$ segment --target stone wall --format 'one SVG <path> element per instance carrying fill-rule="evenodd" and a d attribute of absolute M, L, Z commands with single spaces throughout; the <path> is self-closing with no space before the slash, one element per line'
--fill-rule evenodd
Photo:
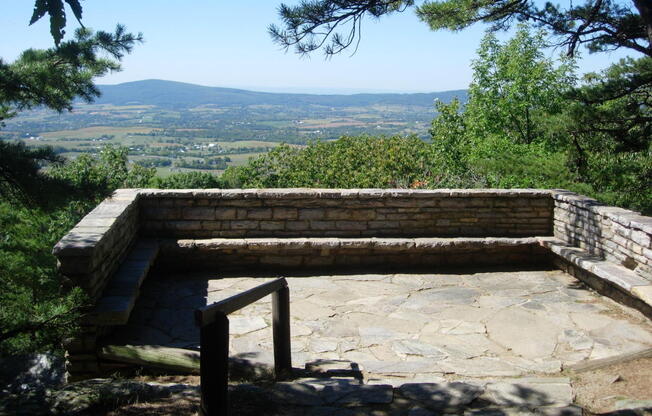
<path fill-rule="evenodd" d="M 554 203 L 554 236 L 573 246 L 580 247 L 592 254 L 625 267 L 634 271 L 646 279 L 652 281 L 652 218 L 640 215 L 639 213 L 602 204 L 595 200 L 567 191 L 552 192 Z"/>
<path fill-rule="evenodd" d="M 148 237 L 199 238 L 286 237 L 434 237 L 438 236 L 477 237 L 517 237 L 543 235 L 552 235 L 552 201 L 548 190 L 365 190 L 268 189 L 264 190 L 233 190 L 179 191 L 149 190 L 141 191 L 141 232 Z"/>
<path fill-rule="evenodd" d="M 60 272 L 66 276 L 75 285 L 80 287 L 94 300 L 100 296 L 109 279 L 118 267 L 125 254 L 136 238 L 139 226 L 138 217 L 137 191 L 125 189 L 116 191 L 112 197 L 105 200 L 87 215 L 65 236 L 54 246 L 53 253 L 57 258 Z"/>

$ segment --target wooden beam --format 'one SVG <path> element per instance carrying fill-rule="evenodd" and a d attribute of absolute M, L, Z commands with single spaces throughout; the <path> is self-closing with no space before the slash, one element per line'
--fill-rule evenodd
<path fill-rule="evenodd" d="M 263 284 L 256 287 L 217 302 L 195 311 L 195 319 L 198 326 L 206 325 L 212 323 L 215 317 L 220 314 L 228 315 L 274 292 L 283 287 L 287 287 L 287 282 L 283 277 Z"/>
<path fill-rule="evenodd" d="M 200 353 L 196 351 L 183 349 L 149 345 L 145 346 L 119 345 L 109 345 L 101 348 L 98 356 L 104 359 L 127 363 L 140 365 L 146 367 L 152 367 L 187 373 L 199 374 L 200 368 Z"/>
<path fill-rule="evenodd" d="M 580 362 L 576 364 L 569 366 L 568 369 L 577 372 L 583 372 L 595 370 L 610 366 L 611 365 L 619 364 L 634 360 L 636 359 L 652 357 L 652 348 L 648 348 L 646 349 L 629 353 L 621 354 L 616 356 Z"/>

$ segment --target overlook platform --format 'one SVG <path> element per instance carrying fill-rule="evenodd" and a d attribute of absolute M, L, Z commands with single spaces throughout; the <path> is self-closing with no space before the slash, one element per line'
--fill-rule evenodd
<path fill-rule="evenodd" d="M 526 375 L 559 376 L 561 371 L 583 361 L 601 359 L 652 349 L 652 324 L 639 313 L 596 294 L 576 279 L 558 270 L 509 270 L 492 270 L 445 273 L 341 274 L 319 276 L 285 276 L 291 291 L 292 360 L 294 368 L 309 369 L 317 362 L 335 360 L 331 367 L 353 374 L 366 384 L 390 384 L 398 386 L 410 382 L 441 382 L 454 380 L 512 378 Z M 149 276 L 128 323 L 110 337 L 111 344 L 152 345 L 199 350 L 199 332 L 192 321 L 194 310 L 269 281 L 272 277 L 198 273 Z M 230 316 L 230 357 L 239 364 L 272 369 L 271 302 L 268 296 Z"/>
<path fill-rule="evenodd" d="M 134 361 L 116 359 L 107 348 L 121 345 L 178 348 L 196 365 L 200 340 L 191 312 L 279 276 L 286 277 L 290 293 L 292 364 L 296 372 L 294 382 L 265 385 L 280 406 L 298 406 L 298 414 L 332 414 L 333 406 L 346 408 L 341 414 L 365 414 L 376 405 L 400 407 L 399 414 L 463 413 L 466 405 L 566 409 L 574 395 L 566 370 L 651 351 L 652 334 L 652 218 L 562 190 L 512 189 L 385 190 L 285 189 L 215 190 L 119 190 L 95 209 L 53 248 L 63 274 L 87 293 L 93 304 L 81 323 L 82 333 L 66 342 L 68 371 L 72 380 L 118 372 Z M 265 372 L 271 362 L 270 299 L 264 299 L 230 316 L 230 361 L 241 368 Z M 307 407 L 326 407 L 315 413 Z M 418 412 L 420 405 L 432 413 Z"/>

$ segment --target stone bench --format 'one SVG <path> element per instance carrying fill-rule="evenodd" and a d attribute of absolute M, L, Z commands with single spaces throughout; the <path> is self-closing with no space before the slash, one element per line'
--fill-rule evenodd
<path fill-rule="evenodd" d="M 558 267 L 582 281 L 594 290 L 619 302 L 634 307 L 652 319 L 652 282 L 624 266 L 604 259 L 581 248 L 572 246 L 558 239 L 557 238 L 539 238 L 541 245 L 555 255 L 553 262 Z"/>
<path fill-rule="evenodd" d="M 478 237 L 432 238 L 346 238 L 312 237 L 308 238 L 225 238 L 166 240 L 161 242 L 162 255 L 159 262 L 164 270 L 187 270 L 193 265 L 200 269 L 213 269 L 221 271 L 243 269 L 249 270 L 258 269 L 267 271 L 275 269 L 286 270 L 335 269 L 378 266 L 388 268 L 442 267 L 549 264 L 547 253 L 536 237 L 516 238 Z"/>
<path fill-rule="evenodd" d="M 154 240 L 139 240 L 129 252 L 117 271 L 110 279 L 100 298 L 93 309 L 84 316 L 84 323 L 90 325 L 122 325 L 127 323 L 132 310 L 138 297 L 141 285 L 155 261 L 159 251 L 159 243 Z"/>

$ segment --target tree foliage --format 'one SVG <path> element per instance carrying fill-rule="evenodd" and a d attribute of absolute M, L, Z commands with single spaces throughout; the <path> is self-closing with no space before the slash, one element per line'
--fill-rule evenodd
<path fill-rule="evenodd" d="M 41 106 L 58 111 L 71 110 L 74 100 L 79 98 L 91 103 L 100 93 L 94 82 L 95 78 L 120 69 L 119 62 L 125 54 L 130 52 L 135 44 L 142 41 L 142 35 L 129 33 L 122 25 L 117 25 L 115 32 L 93 31 L 82 26 L 70 40 L 63 41 L 66 22 L 64 5 L 68 4 L 77 20 L 82 20 L 82 7 L 78 0 L 41 0 L 36 0 L 30 25 L 46 15 L 50 15 L 50 27 L 55 47 L 43 50 L 29 49 L 23 52 L 15 62 L 7 63 L 0 58 L 0 127 L 4 126 L 3 121 L 21 111 Z M 19 144 L 4 143 L 0 149 L 0 195 L 7 197 L 18 197 L 36 202 L 46 202 L 41 191 L 45 189 L 55 190 L 48 195 L 60 193 L 62 184 L 53 184 L 53 178 L 43 176 L 39 170 L 44 163 L 60 163 L 52 151 L 44 149 L 33 150 Z"/>
<path fill-rule="evenodd" d="M 169 189 L 199 189 L 218 188 L 222 187 L 218 177 L 208 172 L 203 172 L 191 171 L 189 172 L 180 172 L 164 177 L 157 176 L 152 178 L 149 182 L 149 186 L 154 188 Z"/>
<path fill-rule="evenodd" d="M 512 39 L 501 45 L 493 33 L 488 33 L 483 39 L 478 50 L 478 55 L 472 64 L 474 72 L 469 91 L 470 99 L 466 110 L 472 126 L 471 134 L 477 137 L 501 133 L 507 135 L 510 140 L 517 143 L 532 143 L 544 134 L 541 124 L 542 119 L 561 112 L 565 101 L 564 96 L 576 82 L 574 72 L 574 60 L 565 60 L 557 67 L 552 60 L 545 57 L 542 50 L 544 46 L 544 32 L 531 33 L 526 26 L 521 26 Z"/>
<path fill-rule="evenodd" d="M 413 0 L 340 0 L 336 1 L 328 0 L 302 0 L 298 6 L 279 5 L 279 14 L 286 28 L 273 25 L 269 26 L 269 33 L 275 41 L 286 49 L 294 46 L 296 53 L 307 54 L 323 47 L 327 55 L 337 54 L 355 43 L 356 49 L 361 36 L 362 20 L 365 15 L 377 18 L 390 13 L 403 11 L 408 7 L 413 5 Z M 342 26 L 349 27 L 348 33 L 339 30 Z"/>
<path fill-rule="evenodd" d="M 472 178 L 458 172 L 448 172 L 442 158 L 432 148 L 417 137 L 382 137 L 363 136 L 359 137 L 343 137 L 336 141 L 322 142 L 313 142 L 304 148 L 298 148 L 287 145 L 280 146 L 240 167 L 230 167 L 222 176 L 223 187 L 305 187 L 328 188 L 362 188 L 453 187 L 472 182 Z"/>
<path fill-rule="evenodd" d="M 126 32 L 123 26 L 118 25 L 113 33 L 101 31 L 97 32 L 84 28 L 78 29 L 73 39 L 61 43 L 56 47 L 44 50 L 29 49 L 23 52 L 17 60 L 11 63 L 6 63 L 0 59 L 0 123 L 20 111 L 38 106 L 44 106 L 57 111 L 71 110 L 74 99 L 78 97 L 90 102 L 100 94 L 92 79 L 120 69 L 119 60 L 133 48 L 134 44 L 142 40 L 142 36 Z"/>
<path fill-rule="evenodd" d="M 80 314 L 85 300 L 81 290 L 66 287 L 56 270 L 56 259 L 51 254 L 52 246 L 81 218 L 77 210 L 68 208 L 47 212 L 26 206 L 0 202 L 0 283 L 3 288 L 0 292 L 0 356 L 7 354 L 52 348 L 57 349 L 61 339 L 71 334 L 76 328 L 76 320 Z"/>
<path fill-rule="evenodd" d="M 66 14 L 64 1 L 58 0 L 36 0 L 32 16 L 30 20 L 29 25 L 33 24 L 42 18 L 47 14 L 50 16 L 50 27 L 52 37 L 56 45 L 58 45 L 65 34 L 66 18 Z M 79 0 L 65 0 L 65 3 L 69 5 L 77 21 L 81 24 L 82 14 L 82 7 Z"/>
<path fill-rule="evenodd" d="M 39 187 L 46 183 L 66 184 L 66 192 L 58 195 L 52 189 L 42 189 L 43 195 L 58 198 L 58 204 L 54 206 L 35 205 L 21 199 L 6 199 L 0 202 L 0 284 L 4 288 L 0 293 L 0 355 L 45 349 L 57 349 L 61 340 L 75 331 L 77 319 L 83 311 L 85 297 L 80 290 L 68 287 L 56 268 L 56 260 L 51 253 L 52 248 L 63 235 L 101 200 L 118 187 L 147 187 L 151 180 L 155 170 L 131 164 L 127 160 L 127 149 L 107 146 L 95 157 L 83 155 L 73 161 L 63 161 L 38 172 L 39 178 L 35 180 Z M 33 153 L 41 150 L 23 149 Z"/>
<path fill-rule="evenodd" d="M 542 34 L 532 35 L 523 25 L 512 39 L 501 45 L 490 32 L 483 40 L 473 65 L 474 73 L 467 104 L 463 109 L 456 100 L 449 104 L 437 103 L 438 116 L 433 122 L 431 132 L 434 146 L 450 157 L 459 170 L 475 170 L 491 187 L 521 187 L 566 188 L 589 194 L 609 203 L 650 212 L 652 208 L 652 187 L 649 118 L 650 106 L 646 101 L 649 97 L 642 74 L 646 71 L 645 63 L 649 58 L 638 60 L 628 59 L 608 69 L 603 76 L 590 73 L 585 84 L 579 88 L 573 72 L 573 62 L 563 58 L 557 65 L 541 54 Z M 640 87 L 630 90 L 630 86 L 638 83 Z"/>
<path fill-rule="evenodd" d="M 365 15 L 377 18 L 414 7 L 419 18 L 435 30 L 445 29 L 455 31 L 462 30 L 478 22 L 490 24 L 493 29 L 506 29 L 515 22 L 529 22 L 545 29 L 557 38 L 556 44 L 565 47 L 571 56 L 582 46 L 592 51 L 605 51 L 624 48 L 633 50 L 652 57 L 652 6 L 648 0 L 619 1 L 615 0 L 586 0 L 582 2 L 565 1 L 566 7 L 548 2 L 544 4 L 526 0 L 455 0 L 423 1 L 417 6 L 413 0 L 380 0 L 376 1 L 336 0 L 305 0 L 296 6 L 281 5 L 278 12 L 285 28 L 271 26 L 270 32 L 274 40 L 285 47 L 295 46 L 298 53 L 311 52 L 324 46 L 326 54 L 337 53 L 352 45 L 356 45 L 360 38 L 362 20 Z M 344 33 L 340 30 L 344 26 Z"/>

